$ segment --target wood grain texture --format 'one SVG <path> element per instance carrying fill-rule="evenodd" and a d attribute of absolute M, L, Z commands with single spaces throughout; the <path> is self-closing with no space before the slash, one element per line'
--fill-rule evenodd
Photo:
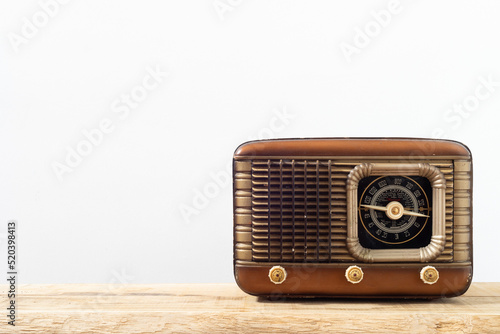
<path fill-rule="evenodd" d="M 310 299 L 280 300 L 273 301 L 244 294 L 235 284 L 96 285 L 89 284 L 59 285 L 18 285 L 17 308 L 17 324 L 15 328 L 6 324 L 6 308 L 7 302 L 5 285 L 1 286 L 0 302 L 4 313 L 0 327 L 0 333 L 192 333 L 267 333 L 271 332 L 318 333 L 325 332 L 380 333 L 500 333 L 500 283 L 474 283 L 465 295 L 456 298 L 425 301 L 425 300 Z"/>

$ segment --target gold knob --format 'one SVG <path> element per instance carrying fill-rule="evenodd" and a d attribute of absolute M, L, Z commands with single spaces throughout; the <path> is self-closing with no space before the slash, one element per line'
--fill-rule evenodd
<path fill-rule="evenodd" d="M 421 280 L 426 284 L 433 284 L 437 282 L 439 278 L 439 273 L 435 267 L 431 266 L 427 266 L 421 269 L 420 276 Z"/>
<path fill-rule="evenodd" d="M 271 268 L 269 272 L 269 277 L 272 283 L 276 284 L 280 284 L 284 282 L 287 276 L 286 270 L 283 267 L 279 266 L 275 266 Z"/>
<path fill-rule="evenodd" d="M 361 268 L 357 266 L 352 266 L 348 267 L 345 273 L 345 278 L 346 276 L 347 281 L 353 284 L 356 284 L 361 282 L 364 274 Z"/>

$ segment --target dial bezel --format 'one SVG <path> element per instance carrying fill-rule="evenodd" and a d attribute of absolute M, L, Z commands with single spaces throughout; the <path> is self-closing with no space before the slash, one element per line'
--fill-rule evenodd
<path fill-rule="evenodd" d="M 424 163 L 364 163 L 355 167 L 349 174 L 347 178 L 347 247 L 352 256 L 361 261 L 366 262 L 427 262 L 433 260 L 440 255 L 444 248 L 445 242 L 445 195 L 446 181 L 442 173 L 437 167 Z M 430 181 L 432 189 L 432 235 L 429 243 L 426 247 L 407 249 L 374 249 L 364 248 L 360 243 L 358 235 L 358 191 L 359 181 L 364 178 L 370 176 L 385 176 L 383 175 L 420 176 L 425 177 Z"/>

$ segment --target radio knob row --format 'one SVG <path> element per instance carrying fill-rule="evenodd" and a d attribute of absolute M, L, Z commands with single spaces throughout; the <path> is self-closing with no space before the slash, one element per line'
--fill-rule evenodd
<path fill-rule="evenodd" d="M 426 284 L 433 284 L 437 282 L 439 278 L 439 272 L 435 267 L 431 266 L 427 266 L 422 268 L 420 272 L 420 279 Z M 364 275 L 363 270 L 359 267 L 354 265 L 347 268 L 345 275 L 347 281 L 353 284 L 360 283 L 363 279 Z M 286 279 L 287 275 L 285 268 L 278 266 L 273 266 L 269 272 L 269 278 L 271 282 L 275 284 L 279 284 L 283 283 Z"/>

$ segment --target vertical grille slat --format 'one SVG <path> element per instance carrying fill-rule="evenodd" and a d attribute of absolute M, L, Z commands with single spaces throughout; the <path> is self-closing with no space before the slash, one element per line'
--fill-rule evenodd
<path fill-rule="evenodd" d="M 316 239 L 317 243 L 316 248 L 316 259 L 320 259 L 319 253 L 320 243 L 321 245 L 320 238 L 320 209 L 319 211 L 320 206 L 319 187 L 319 182 L 317 182 L 316 185 L 316 235 Z M 317 160 L 316 163 L 316 180 L 318 181 L 320 180 L 319 175 L 319 160 Z"/>
<path fill-rule="evenodd" d="M 332 191 L 332 177 L 331 160 L 328 160 L 328 177 L 329 183 L 328 181 L 329 195 L 329 213 L 328 240 L 328 248 L 331 249 L 331 241 L 332 237 L 331 230 L 332 232 L 331 219 L 331 209 L 332 203 L 331 199 Z M 332 255 L 330 251 L 328 255 L 329 257 L 329 261 L 333 260 L 332 259 Z"/>
<path fill-rule="evenodd" d="M 304 161 L 304 213 L 304 258 L 307 262 L 307 231 L 308 227 L 307 220 L 307 212 L 308 208 L 307 204 L 308 188 L 307 179 L 308 181 L 307 172 L 307 161 Z"/>
<path fill-rule="evenodd" d="M 269 159 L 268 164 L 268 176 L 267 180 L 268 194 L 268 213 L 267 217 L 268 221 L 268 240 L 267 238 L 268 246 L 268 254 L 267 252 L 269 262 L 271 259 L 271 198 L 270 194 L 271 184 L 271 162 Z"/>
<path fill-rule="evenodd" d="M 280 186 L 280 223 L 281 221 L 280 228 L 280 261 L 284 260 L 283 259 L 283 224 L 283 188 L 284 187 Z M 283 162 L 284 161 L 280 160 L 280 185 L 283 185 Z"/>
<path fill-rule="evenodd" d="M 293 239 L 292 246 L 292 261 L 295 261 L 295 246 L 296 248 L 295 241 L 296 236 L 295 233 L 295 214 L 294 216 L 295 208 L 295 160 L 292 160 L 292 176 L 291 174 L 292 180 L 292 228 L 293 232 L 292 241 Z"/>

